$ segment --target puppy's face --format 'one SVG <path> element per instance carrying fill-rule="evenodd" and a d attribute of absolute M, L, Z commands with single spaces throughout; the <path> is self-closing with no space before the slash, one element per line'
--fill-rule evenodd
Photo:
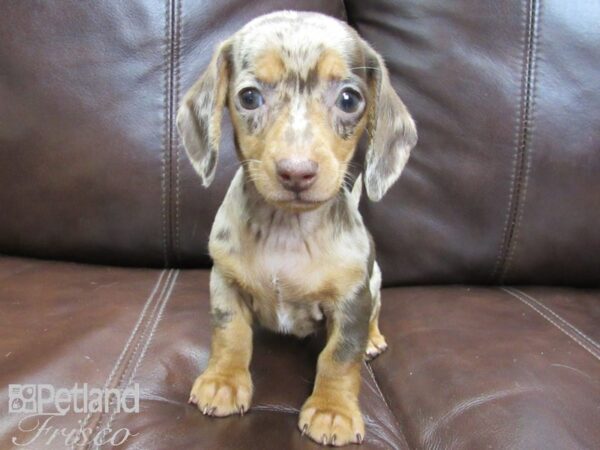
<path fill-rule="evenodd" d="M 234 125 L 238 156 L 259 193 L 270 203 L 290 210 L 306 210 L 315 208 L 335 196 L 341 187 L 358 141 L 365 128 L 369 128 L 371 147 L 367 154 L 365 181 L 369 197 L 377 201 L 398 176 L 416 139 L 414 124 L 403 104 L 391 88 L 385 67 L 380 57 L 347 25 L 329 17 L 313 13 L 280 12 L 256 18 L 220 46 L 207 70 L 186 96 L 178 115 L 178 125 L 191 160 L 207 186 L 212 181 L 216 161 L 222 107 L 227 104 Z"/>
<path fill-rule="evenodd" d="M 294 209 L 311 209 L 332 198 L 339 191 L 358 140 L 365 128 L 371 94 L 367 83 L 364 56 L 355 39 L 349 39 L 348 30 L 336 23 L 336 30 L 328 30 L 339 38 L 337 43 L 326 42 L 325 30 L 306 25 L 301 31 L 291 23 L 279 22 L 252 27 L 246 40 L 244 32 L 233 48 L 233 69 L 228 98 L 228 104 L 236 133 L 240 157 L 257 189 L 266 200 L 279 206 Z"/>

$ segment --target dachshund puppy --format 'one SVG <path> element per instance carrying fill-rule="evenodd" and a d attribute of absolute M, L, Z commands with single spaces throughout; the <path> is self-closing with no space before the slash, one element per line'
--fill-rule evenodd
<path fill-rule="evenodd" d="M 204 186 L 211 185 L 217 164 L 222 110 L 227 105 L 235 131 L 236 150 L 241 164 L 218 212 L 209 239 L 209 252 L 214 262 L 210 282 L 213 329 L 210 362 L 192 386 L 190 400 L 205 414 L 219 417 L 243 413 L 249 409 L 253 390 L 249 367 L 252 351 L 252 327 L 254 322 L 275 331 L 304 337 L 325 325 L 328 340 L 318 359 L 314 390 L 302 407 L 297 427 L 318 443 L 337 445 L 362 442 L 365 431 L 358 400 L 362 358 L 375 356 L 387 347 L 378 327 L 381 275 L 374 256 L 373 242 L 357 209 L 362 187 L 360 176 L 351 192 L 345 186 L 348 168 L 361 135 L 366 130 L 369 140 L 364 169 L 364 183 L 369 200 L 378 201 L 399 176 L 417 139 L 415 125 L 404 104 L 393 90 L 382 58 L 347 24 L 322 14 L 284 11 L 255 18 L 218 47 L 206 71 L 183 98 L 176 121 L 188 155 Z"/>

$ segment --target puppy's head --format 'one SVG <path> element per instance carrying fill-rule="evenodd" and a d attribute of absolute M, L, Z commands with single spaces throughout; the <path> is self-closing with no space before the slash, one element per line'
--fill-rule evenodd
<path fill-rule="evenodd" d="M 262 16 L 252 21 L 218 47 L 208 68 L 186 95 L 178 112 L 177 124 L 190 160 L 207 187 L 214 178 L 220 138 L 220 125 L 223 107 L 227 104 L 234 126 L 238 155 L 249 177 L 259 192 L 269 203 L 292 210 L 312 210 L 335 196 L 340 189 L 360 137 L 366 128 L 369 139 L 369 148 L 366 155 L 364 180 L 370 200 L 378 201 L 399 176 L 417 139 L 415 125 L 406 108 L 391 86 L 386 68 L 381 57 L 345 23 L 320 14 L 285 11 Z"/>

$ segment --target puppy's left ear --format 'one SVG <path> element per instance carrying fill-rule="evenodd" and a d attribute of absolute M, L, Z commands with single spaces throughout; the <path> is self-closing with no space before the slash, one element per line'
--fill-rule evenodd
<path fill-rule="evenodd" d="M 230 74 L 231 41 L 225 41 L 216 50 L 208 67 L 202 75 L 184 96 L 177 114 L 177 126 L 188 156 L 194 168 L 201 177 L 204 186 L 208 187 L 214 179 L 220 141 L 222 112 L 225 105 Z"/>
<path fill-rule="evenodd" d="M 367 127 L 369 139 L 369 146 L 365 159 L 365 175 L 364 180 L 368 197 L 373 201 L 379 201 L 400 175 L 408 159 L 411 150 L 417 143 L 417 133 L 415 124 L 406 107 L 392 87 L 387 69 L 381 56 L 364 40 L 365 58 L 372 101 L 370 106 Z"/>

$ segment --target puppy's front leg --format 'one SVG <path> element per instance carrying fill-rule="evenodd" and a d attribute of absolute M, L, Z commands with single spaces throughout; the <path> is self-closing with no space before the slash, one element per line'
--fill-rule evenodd
<path fill-rule="evenodd" d="M 320 443 L 339 446 L 351 443 L 361 443 L 365 434 L 363 418 L 359 406 L 358 398 L 361 366 L 368 339 L 371 299 L 368 283 L 357 293 L 347 300 L 335 304 L 332 311 L 328 314 L 328 342 L 318 358 L 316 379 L 312 395 L 308 398 L 301 410 L 298 425 L 303 434 Z"/>
<path fill-rule="evenodd" d="M 215 266 L 211 272 L 210 286 L 211 296 L 211 311 L 213 319 L 213 328 L 210 359 L 207 368 L 196 380 L 190 393 L 190 402 L 196 404 L 203 413 L 208 415 L 222 417 L 236 413 L 242 414 L 249 409 L 253 390 L 249 367 L 252 351 L 252 315 L 237 288 L 226 281 Z"/>

